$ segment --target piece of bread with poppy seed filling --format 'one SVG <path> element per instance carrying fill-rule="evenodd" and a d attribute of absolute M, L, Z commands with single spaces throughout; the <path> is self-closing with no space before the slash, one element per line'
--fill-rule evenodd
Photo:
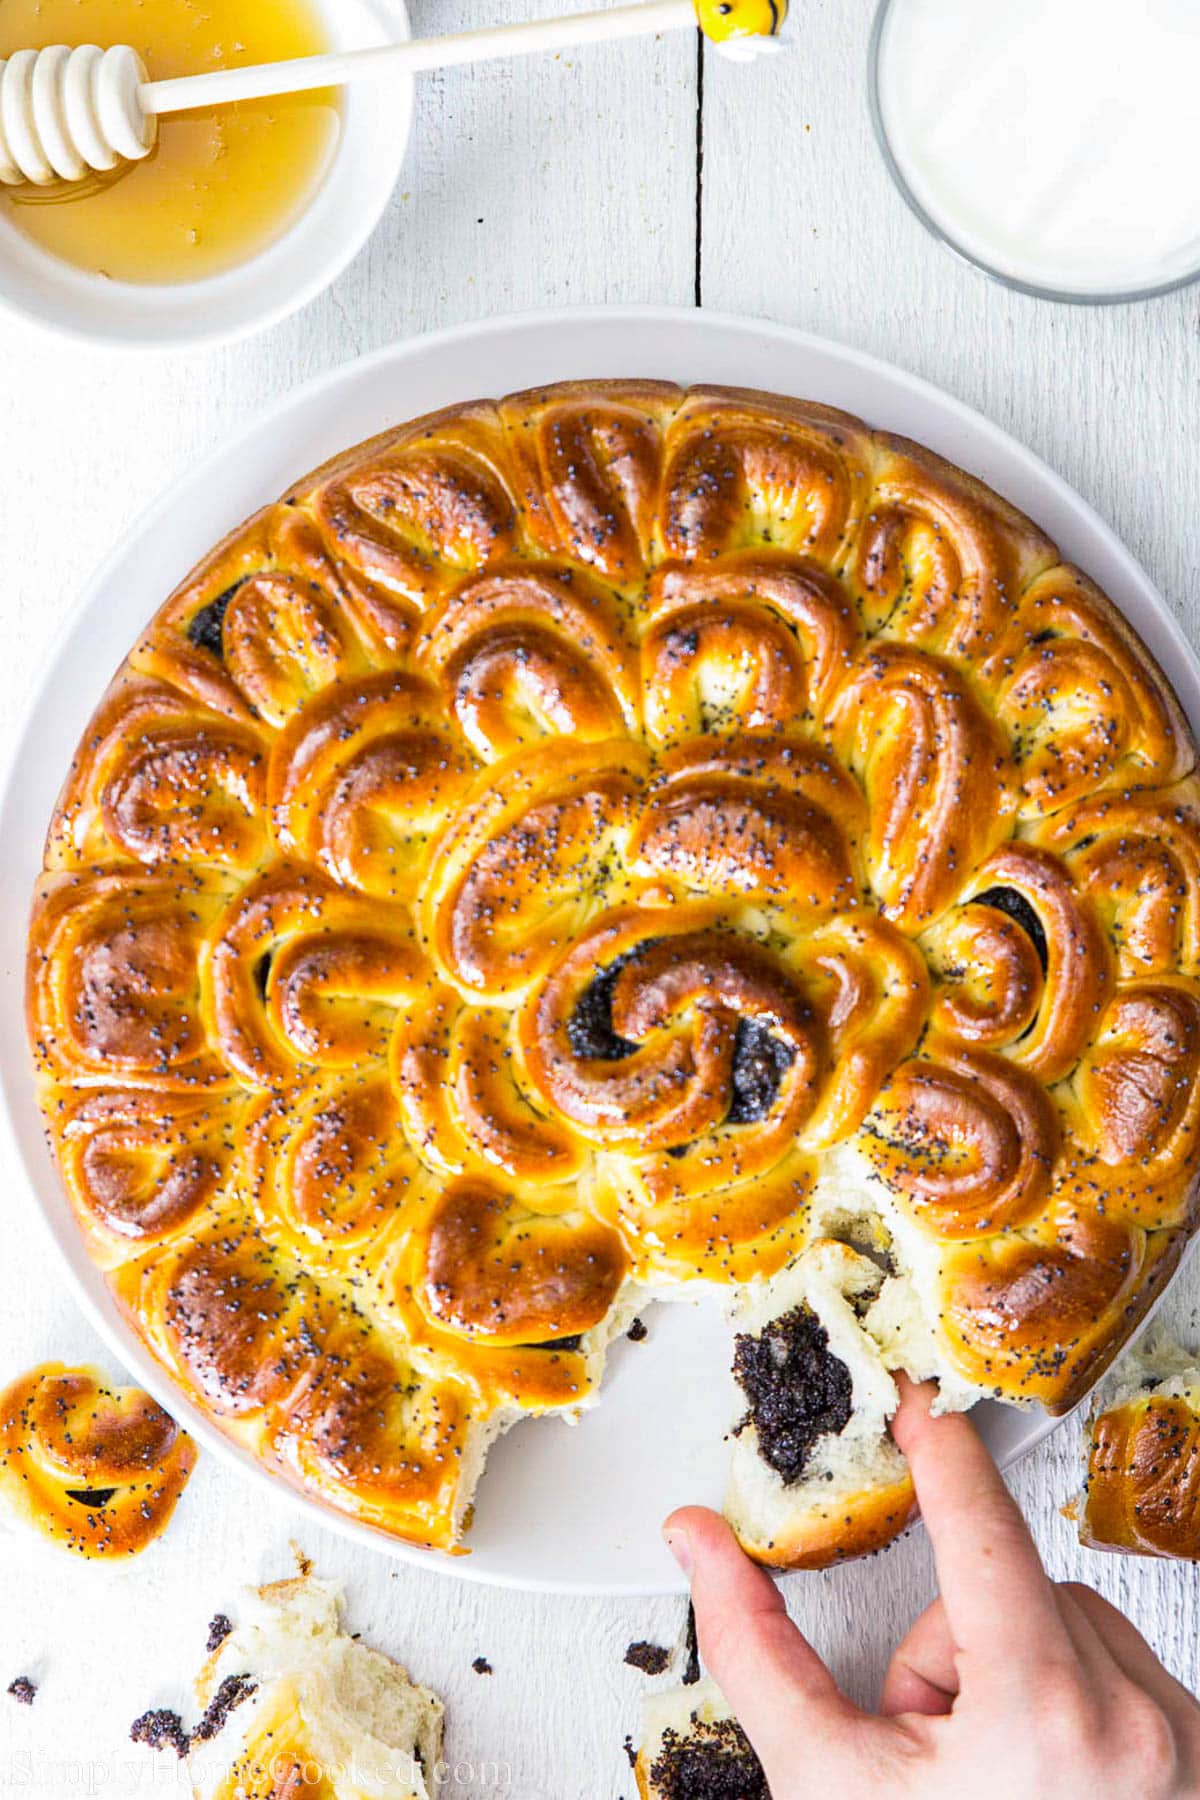
<path fill-rule="evenodd" d="M 759 1760 L 714 1682 L 708 1677 L 695 1684 L 664 1690 L 649 1697 L 644 1703 L 642 1743 L 634 1766 L 641 1800 L 707 1800 L 711 1796 L 736 1796 L 738 1800 L 770 1800 L 770 1793 Z"/>
<path fill-rule="evenodd" d="M 817 1567 L 883 1547 L 910 1522 L 916 1499 L 906 1461 L 889 1436 L 888 1421 L 899 1403 L 896 1385 L 865 1323 L 886 1279 L 877 1263 L 845 1243 L 826 1238 L 815 1243 L 775 1278 L 745 1292 L 738 1310 L 733 1371 L 745 1410 L 735 1430 L 724 1512 L 744 1549 L 760 1562 L 783 1568 Z"/>
<path fill-rule="evenodd" d="M 1089 1548 L 1195 1561 L 1200 1561 L 1200 1362 L 1160 1333 L 1124 1360 L 1117 1371 L 1110 1394 L 1094 1409 L 1084 1447 L 1086 1469 L 1084 1490 L 1069 1512 L 1077 1519 L 1080 1541 Z"/>
<path fill-rule="evenodd" d="M 247 1592 L 238 1625 L 208 1658 L 195 1685 L 204 1718 L 191 1736 L 188 1765 L 196 1800 L 275 1800 L 318 1793 L 332 1800 L 430 1800 L 436 1790 L 442 1743 L 443 1704 L 433 1692 L 412 1682 L 399 1663 L 341 1632 L 338 1585 L 305 1574 Z"/>

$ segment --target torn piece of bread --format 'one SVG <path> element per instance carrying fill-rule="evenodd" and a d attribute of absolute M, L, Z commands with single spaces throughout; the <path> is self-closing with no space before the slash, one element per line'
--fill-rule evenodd
<path fill-rule="evenodd" d="M 305 1574 L 247 1592 L 240 1622 L 209 1658 L 196 1681 L 196 1694 L 205 1716 L 192 1736 L 188 1764 L 196 1800 L 269 1800 L 320 1794 L 323 1800 L 432 1800 L 441 1753 L 443 1705 L 434 1692 L 413 1683 L 399 1663 L 341 1632 L 339 1586 Z"/>
<path fill-rule="evenodd" d="M 862 1250 L 879 1263 L 885 1274 L 866 1322 L 889 1370 L 902 1369 L 916 1381 L 935 1379 L 939 1385 L 934 1412 L 968 1410 L 980 1399 L 995 1396 L 996 1386 L 971 1379 L 954 1353 L 946 1332 L 944 1298 L 941 1291 L 942 1248 L 916 1223 L 856 1143 L 836 1145 L 823 1160 L 810 1203 L 812 1239 L 833 1238 Z M 1018 1395 L 1010 1395 L 1013 1404 L 1026 1404 Z"/>
<path fill-rule="evenodd" d="M 1124 1358 L 1093 1410 L 1084 1446 L 1086 1470 L 1083 1492 L 1069 1511 L 1076 1520 L 1080 1542 L 1092 1549 L 1200 1561 L 1200 1361 L 1158 1332 Z"/>
<path fill-rule="evenodd" d="M 884 1547 L 910 1522 L 915 1510 L 915 1494 L 905 1458 L 891 1440 L 887 1425 L 898 1404 L 898 1390 L 867 1324 L 885 1281 L 885 1272 L 869 1257 L 839 1241 L 822 1238 L 770 1281 L 744 1291 L 737 1313 L 734 1372 L 746 1408 L 735 1434 L 724 1511 L 743 1548 L 759 1562 L 784 1569 L 817 1568 Z"/>
<path fill-rule="evenodd" d="M 715 1683 L 708 1677 L 695 1684 L 661 1691 L 644 1701 L 642 1739 L 634 1768 L 641 1800 L 709 1800 L 709 1796 L 736 1796 L 736 1800 L 770 1800 L 770 1792 L 758 1758 Z"/>

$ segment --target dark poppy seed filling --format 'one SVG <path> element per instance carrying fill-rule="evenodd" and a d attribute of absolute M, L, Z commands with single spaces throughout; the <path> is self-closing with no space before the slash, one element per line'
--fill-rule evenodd
<path fill-rule="evenodd" d="M 650 1770 L 656 1792 L 666 1800 L 772 1800 L 764 1772 L 753 1749 L 738 1724 L 732 1719 L 697 1724 L 686 1738 L 670 1730 L 664 1733 L 662 1751 Z"/>
<path fill-rule="evenodd" d="M 101 1489 L 89 1489 L 65 1490 L 69 1499 L 87 1507 L 99 1509 L 107 1505 L 116 1491 L 113 1487 Z"/>
<path fill-rule="evenodd" d="M 649 1676 L 656 1676 L 665 1672 L 670 1660 L 670 1652 L 666 1647 L 644 1640 L 631 1641 L 627 1647 L 623 1659 L 626 1664 Z"/>
<path fill-rule="evenodd" d="M 223 637 L 223 624 L 226 611 L 232 599 L 247 577 L 242 578 L 232 584 L 198 610 L 189 621 L 186 629 L 188 638 L 194 646 L 210 653 L 219 661 L 224 660 Z"/>
<path fill-rule="evenodd" d="M 529 1349 L 564 1352 L 574 1352 L 579 1350 L 583 1341 L 582 1334 L 573 1334 L 524 1346 Z"/>
<path fill-rule="evenodd" d="M 220 1734 L 231 1712 L 257 1691 L 257 1682 L 246 1673 L 238 1673 L 223 1679 L 195 1728 L 189 1733 L 184 1726 L 180 1715 L 172 1709 L 160 1708 L 143 1713 L 131 1725 L 129 1734 L 132 1741 L 144 1743 L 157 1750 L 172 1748 L 181 1759 L 187 1756 L 195 1742 L 205 1743 Z"/>
<path fill-rule="evenodd" d="M 267 951 L 258 960 L 254 966 L 253 977 L 258 996 L 264 1004 L 266 1000 L 269 978 L 273 955 L 272 951 Z"/>
<path fill-rule="evenodd" d="M 701 1671 L 697 1630 L 694 1605 L 689 1598 L 684 1637 L 686 1655 L 685 1668 L 681 1678 L 682 1685 L 689 1686 L 697 1684 L 701 1677 Z"/>
<path fill-rule="evenodd" d="M 210 1700 L 202 1717 L 190 1735 L 191 1743 L 206 1742 L 217 1736 L 224 1727 L 230 1714 L 257 1690 L 258 1683 L 245 1672 L 225 1677 Z"/>
<path fill-rule="evenodd" d="M 973 896 L 971 903 L 989 906 L 1005 914 L 1024 931 L 1033 945 L 1044 974 L 1048 968 L 1048 946 L 1044 928 L 1036 910 L 1026 897 L 1017 889 L 1005 886 L 996 886 Z"/>
<path fill-rule="evenodd" d="M 735 1036 L 731 1076 L 732 1096 L 727 1119 L 729 1123 L 752 1123 L 766 1117 L 774 1103 L 783 1077 L 794 1059 L 794 1050 L 753 1019 L 739 1019 Z M 612 1006 L 616 981 L 622 970 L 661 940 L 652 937 L 618 957 L 597 973 L 578 999 L 565 1027 L 572 1052 L 584 1060 L 619 1061 L 635 1053 L 639 1044 L 619 1035 L 613 1027 Z M 673 1146 L 674 1154 L 682 1154 L 687 1146 Z"/>
<path fill-rule="evenodd" d="M 596 974 L 578 999 L 566 1023 L 567 1036 L 573 1053 L 582 1059 L 616 1061 L 632 1055 L 639 1045 L 615 1033 L 612 1016 L 612 1004 L 616 981 L 621 971 L 661 940 L 650 938 L 622 954 Z"/>
<path fill-rule="evenodd" d="M 178 1713 L 172 1709 L 158 1708 L 147 1711 L 134 1720 L 129 1729 L 129 1736 L 132 1742 L 144 1744 L 155 1750 L 173 1749 L 180 1760 L 188 1755 L 190 1744 L 189 1736 Z"/>
<path fill-rule="evenodd" d="M 783 1078 L 794 1059 L 794 1050 L 753 1019 L 741 1018 L 735 1036 L 732 1069 L 732 1098 L 727 1118 L 729 1123 L 753 1123 L 767 1116 L 775 1102 Z"/>
<path fill-rule="evenodd" d="M 827 1332 L 810 1308 L 802 1304 L 773 1320 L 758 1334 L 739 1334 L 735 1340 L 733 1373 L 748 1402 L 747 1413 L 734 1430 L 739 1433 L 750 1423 L 755 1427 L 760 1455 L 787 1485 L 801 1479 L 818 1438 L 842 1432 L 852 1413 L 852 1381 L 846 1365 L 829 1351 Z"/>

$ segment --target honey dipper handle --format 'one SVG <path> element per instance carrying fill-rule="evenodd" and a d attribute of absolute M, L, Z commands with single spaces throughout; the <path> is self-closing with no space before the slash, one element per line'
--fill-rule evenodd
<path fill-rule="evenodd" d="M 637 4 L 438 37 L 142 83 L 138 96 L 146 113 L 160 115 L 194 108 L 335 86 L 361 79 L 432 69 L 679 29 L 697 24 L 694 0 L 638 0 Z"/>

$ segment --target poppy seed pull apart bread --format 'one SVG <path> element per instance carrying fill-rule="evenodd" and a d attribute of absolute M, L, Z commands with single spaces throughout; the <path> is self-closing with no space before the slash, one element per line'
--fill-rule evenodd
<path fill-rule="evenodd" d="M 763 1561 L 816 1564 L 884 1542 L 909 1516 L 908 1474 L 886 1435 L 895 1368 L 939 1376 L 946 1406 L 987 1395 L 1064 1410 L 1096 1379 L 1170 1275 L 1194 1222 L 1200 1060 L 1200 796 L 1190 735 L 1168 683 L 1114 606 L 1026 518 L 932 453 L 824 407 L 765 394 L 634 381 L 566 384 L 417 419 L 335 459 L 230 534 L 150 621 L 84 733 L 52 822 L 31 923 L 27 1006 L 45 1122 L 74 1210 L 119 1303 L 154 1354 L 221 1429 L 311 1496 L 409 1541 L 457 1548 L 489 1441 L 523 1415 L 576 1413 L 596 1396 L 607 1344 L 649 1297 L 719 1289 L 736 1315 L 731 1517 Z"/>

